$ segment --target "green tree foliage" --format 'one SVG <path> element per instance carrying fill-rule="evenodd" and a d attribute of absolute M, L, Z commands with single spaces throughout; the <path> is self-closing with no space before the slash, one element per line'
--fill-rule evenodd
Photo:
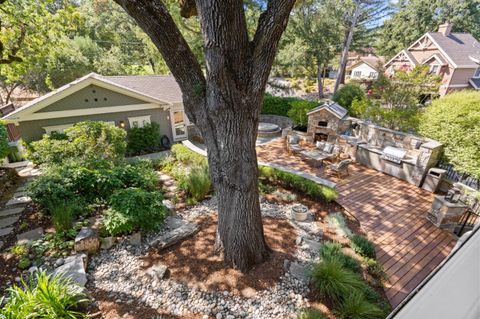
<path fill-rule="evenodd" d="M 276 71 L 293 76 L 304 76 L 317 78 L 320 84 L 320 90 L 326 68 L 340 48 L 342 33 L 341 19 L 343 12 L 339 1 L 323 0 L 306 0 L 300 2 L 293 11 L 289 23 L 289 25 L 283 38 L 282 48 L 279 53 L 276 60 Z M 319 97 L 323 97 L 323 92 L 319 92 Z"/>
<path fill-rule="evenodd" d="M 306 112 L 311 109 L 318 105 L 318 102 L 301 99 L 293 97 L 278 97 L 269 95 L 265 95 L 264 98 L 261 113 L 266 114 L 276 115 L 290 117 L 295 123 L 299 125 L 307 123 L 306 118 Z"/>
<path fill-rule="evenodd" d="M 160 127 L 158 123 L 154 122 L 150 124 L 148 124 L 141 128 L 137 127 L 130 128 L 127 132 L 127 154 L 132 155 L 137 155 L 159 151 L 161 147 Z"/>
<path fill-rule="evenodd" d="M 473 91 L 464 91 L 449 94 L 432 102 L 427 108 L 425 112 L 420 118 L 420 122 L 419 129 L 420 133 L 430 138 L 440 141 L 445 146 L 444 155 L 447 161 L 454 165 L 455 169 L 461 172 L 480 178 L 480 146 L 479 142 L 480 130 L 480 93 Z"/>
<path fill-rule="evenodd" d="M 308 123 L 308 119 L 307 112 L 309 111 L 318 105 L 318 102 L 305 100 L 298 100 L 290 102 L 291 107 L 287 113 L 288 117 L 293 120 L 294 124 L 299 128 L 306 130 Z"/>
<path fill-rule="evenodd" d="M 351 107 L 352 103 L 355 99 L 360 100 L 364 99 L 366 95 L 364 91 L 360 86 L 353 84 L 346 84 L 334 93 L 332 99 L 340 105 L 348 109 Z"/>
<path fill-rule="evenodd" d="M 8 155 L 10 151 L 10 147 L 8 144 L 8 135 L 6 125 L 1 120 L 0 123 L 0 162 Z"/>
<path fill-rule="evenodd" d="M 389 78 L 380 71 L 378 79 L 374 82 L 367 98 L 353 101 L 352 106 L 352 113 L 357 116 L 364 119 L 370 120 L 382 126 L 392 129 L 406 131 L 411 131 L 416 129 L 418 125 L 418 117 L 422 106 L 420 104 L 422 96 L 429 95 L 436 96 L 440 82 L 440 78 L 429 73 L 428 66 L 416 66 L 413 70 L 409 71 L 398 70 L 393 77 Z"/>
<path fill-rule="evenodd" d="M 396 54 L 401 50 L 411 44 L 426 32 L 436 32 L 439 25 L 448 21 L 454 24 L 453 32 L 467 32 L 472 34 L 476 39 L 480 38 L 480 8 L 477 0 L 411 0 L 409 1 L 398 1 L 396 11 L 383 25 L 379 31 L 376 46 L 378 50 L 379 54 L 390 57 Z"/>

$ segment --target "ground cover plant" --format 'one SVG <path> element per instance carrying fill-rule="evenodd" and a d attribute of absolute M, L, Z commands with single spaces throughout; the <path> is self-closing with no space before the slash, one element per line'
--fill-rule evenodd
<path fill-rule="evenodd" d="M 49 318 L 58 318 L 71 319 L 86 318 L 86 316 L 78 311 L 78 307 L 81 302 L 85 301 L 85 296 L 78 287 L 74 285 L 68 280 L 56 275 L 48 275 L 44 272 L 37 272 L 34 277 L 30 277 L 27 284 L 27 282 L 22 281 L 20 286 L 14 285 L 8 289 L 6 302 L 0 311 L 0 317 L 10 319 L 40 318 L 44 319 Z"/>
<path fill-rule="evenodd" d="M 353 250 L 359 254 L 364 257 L 370 258 L 374 258 L 375 256 L 375 245 L 369 240 L 365 237 L 361 235 L 355 234 L 350 238 L 351 240 L 350 245 Z"/>

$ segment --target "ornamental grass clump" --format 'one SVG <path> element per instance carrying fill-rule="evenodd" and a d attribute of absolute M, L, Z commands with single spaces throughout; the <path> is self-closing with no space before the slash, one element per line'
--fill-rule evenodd
<path fill-rule="evenodd" d="M 360 262 L 353 257 L 344 253 L 342 250 L 342 245 L 337 242 L 332 242 L 328 241 L 323 244 L 320 249 L 320 255 L 323 260 L 328 260 L 335 259 L 341 262 L 342 266 L 345 268 L 355 272 L 361 272 L 361 267 Z"/>
<path fill-rule="evenodd" d="M 380 319 L 385 318 L 385 313 L 377 306 L 373 304 L 366 300 L 362 293 L 358 291 L 353 291 L 346 295 L 343 301 L 340 305 L 336 310 L 337 318 L 342 319 Z"/>
<path fill-rule="evenodd" d="M 341 261 L 335 258 L 330 258 L 314 265 L 310 275 L 315 286 L 320 294 L 337 304 L 341 302 L 345 296 L 349 295 L 354 290 L 361 290 L 365 284 L 362 281 L 359 276 L 350 270 L 344 268 Z"/>
<path fill-rule="evenodd" d="M 375 258 L 375 245 L 369 240 L 366 237 L 356 234 L 351 237 L 350 247 L 357 253 L 363 256 L 364 257 L 371 258 Z"/>
<path fill-rule="evenodd" d="M 52 319 L 56 318 L 73 319 L 86 318 L 86 315 L 78 311 L 78 305 L 86 300 L 84 295 L 79 287 L 75 285 L 69 280 L 57 275 L 48 275 L 44 272 L 37 272 L 35 277 L 31 277 L 28 283 L 22 281 L 20 286 L 15 285 L 7 289 L 6 302 L 0 312 L 0 318 L 17 319 L 22 319 L 26 318 L 33 319 Z"/>
<path fill-rule="evenodd" d="M 319 311 L 314 309 L 309 308 L 301 311 L 298 316 L 297 319 L 327 319 L 327 318 L 323 313 Z"/>
<path fill-rule="evenodd" d="M 185 182 L 186 189 L 188 193 L 190 198 L 193 202 L 197 202 L 202 200 L 210 193 L 212 186 L 211 180 L 210 180 L 208 167 L 206 164 L 199 166 L 193 167 L 190 172 L 187 176 Z"/>

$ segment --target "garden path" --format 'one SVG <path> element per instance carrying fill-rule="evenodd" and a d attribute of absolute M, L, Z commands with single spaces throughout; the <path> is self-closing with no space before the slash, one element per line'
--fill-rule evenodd
<path fill-rule="evenodd" d="M 322 167 L 318 168 L 303 161 L 297 156 L 288 154 L 284 140 L 276 140 L 268 144 L 257 147 L 258 160 L 269 163 L 284 166 L 335 182 L 339 193 L 338 203 L 357 219 L 376 245 L 376 252 L 377 258 L 384 268 L 389 278 L 386 284 L 386 293 L 393 307 L 397 306 L 403 299 L 445 259 L 455 244 L 455 239 L 447 232 L 434 227 L 425 217 L 431 205 L 433 198 L 432 194 L 406 182 L 355 163 L 351 167 L 349 176 L 340 179 L 330 174 Z"/>

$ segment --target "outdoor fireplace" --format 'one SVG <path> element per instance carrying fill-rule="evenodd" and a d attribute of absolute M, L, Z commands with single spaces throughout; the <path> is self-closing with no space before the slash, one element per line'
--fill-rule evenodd
<path fill-rule="evenodd" d="M 320 133 L 315 133 L 314 140 L 314 142 L 321 141 L 328 141 L 328 134 Z"/>
<path fill-rule="evenodd" d="M 320 127 L 328 127 L 328 121 L 321 120 L 320 122 L 319 120 L 317 126 Z"/>

